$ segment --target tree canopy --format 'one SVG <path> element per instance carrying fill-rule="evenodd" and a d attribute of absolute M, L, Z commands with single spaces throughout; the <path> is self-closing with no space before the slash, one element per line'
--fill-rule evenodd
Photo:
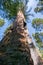
<path fill-rule="evenodd" d="M 14 18 L 15 15 L 16 17 L 18 10 L 20 10 L 21 9 L 25 16 L 25 12 L 24 14 L 26 6 L 28 2 L 28 0 L 3 0 L 0 2 L 1 4 L 1 9 L 5 11 L 7 16 L 5 16 L 11 18 L 9 19 Z"/>
<path fill-rule="evenodd" d="M 33 34 L 33 36 L 35 39 L 36 43 L 37 43 L 39 48 L 43 47 L 43 32 L 41 33 L 37 33 Z"/>
<path fill-rule="evenodd" d="M 35 18 L 37 19 L 33 19 L 32 24 L 32 26 L 36 29 L 41 30 L 39 29 L 43 29 L 43 19 L 39 18 Z"/>

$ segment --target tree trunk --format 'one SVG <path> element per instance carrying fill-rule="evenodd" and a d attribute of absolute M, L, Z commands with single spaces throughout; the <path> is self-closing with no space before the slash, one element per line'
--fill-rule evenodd
<path fill-rule="evenodd" d="M 0 61 L 1 59 L 0 64 L 1 65 L 34 65 L 33 62 L 33 60 L 32 60 L 29 48 L 27 41 L 27 39 L 28 31 L 26 27 L 26 23 L 23 22 L 25 22 L 25 18 L 22 12 L 20 10 L 17 14 L 17 17 L 13 25 L 13 29 L 9 29 L 12 31 L 6 34 L 6 35 L 1 42 L 2 42 L 2 45 L 0 45 Z"/>

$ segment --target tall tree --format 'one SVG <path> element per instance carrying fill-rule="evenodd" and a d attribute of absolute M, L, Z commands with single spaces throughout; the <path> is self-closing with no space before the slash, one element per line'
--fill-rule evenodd
<path fill-rule="evenodd" d="M 13 19 L 14 20 L 16 16 L 17 21 L 23 20 L 22 21 L 24 22 L 26 17 L 27 19 L 29 14 L 30 15 L 28 12 L 31 10 L 31 7 L 29 11 L 27 11 L 27 6 L 28 0 L 2 0 L 2 8 L 0 9 L 4 10 L 5 14 L 6 12 L 6 17 L 10 19 Z M 19 17 L 18 18 L 18 16 L 19 16 Z"/>

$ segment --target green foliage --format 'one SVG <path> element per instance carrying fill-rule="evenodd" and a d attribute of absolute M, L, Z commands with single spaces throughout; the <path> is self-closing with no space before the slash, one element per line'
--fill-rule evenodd
<path fill-rule="evenodd" d="M 33 36 L 35 39 L 40 49 L 43 45 L 43 43 L 41 39 L 40 38 L 40 37 L 43 33 L 37 33 L 33 34 Z"/>
<path fill-rule="evenodd" d="M 5 18 L 11 19 L 15 19 L 16 16 L 18 11 L 21 10 L 23 13 L 26 19 L 29 19 L 29 15 L 34 16 L 33 14 L 29 14 L 29 12 L 30 12 L 32 8 L 29 8 L 31 9 L 27 11 L 28 5 L 27 7 L 27 3 L 30 1 L 28 0 L 2 0 L 2 4 L 0 1 L 1 8 L 0 6 L 1 10 L 3 10 L 5 12 L 4 16 L 5 14 Z"/>
<path fill-rule="evenodd" d="M 1 28 L 4 24 L 6 22 L 2 19 L 0 19 L 0 26 Z"/>
<path fill-rule="evenodd" d="M 40 33 L 41 36 L 43 36 L 43 33 Z"/>
<path fill-rule="evenodd" d="M 39 1 L 38 5 L 43 5 L 43 1 Z"/>
<path fill-rule="evenodd" d="M 35 18 L 37 19 L 33 19 L 32 24 L 33 27 L 36 28 L 40 27 L 41 24 L 43 27 L 43 19 L 39 18 Z"/>
<path fill-rule="evenodd" d="M 36 13 L 42 11 L 43 9 L 43 7 L 36 7 L 34 10 Z"/>
<path fill-rule="evenodd" d="M 39 12 L 43 11 L 43 1 L 41 0 L 40 0 L 37 5 L 37 6 L 34 10 L 36 13 Z"/>
<path fill-rule="evenodd" d="M 21 10 L 19 9 L 24 10 L 24 6 L 23 2 L 20 2 L 17 0 L 16 1 L 15 3 L 13 0 L 5 0 L 3 3 L 3 8 L 5 11 L 6 13 L 7 11 L 8 17 L 10 17 L 11 18 L 17 15 L 18 10 Z"/>
<path fill-rule="evenodd" d="M 2 5 L 1 10 L 3 10 L 5 13 L 5 18 L 12 19 L 14 19 L 16 16 L 18 11 L 21 10 L 26 18 L 26 19 L 30 18 L 27 16 L 31 15 L 32 17 L 32 15 L 28 13 L 32 10 L 30 9 L 31 10 L 27 11 L 27 6 L 28 8 L 27 3 L 30 1 L 28 0 L 1 0 L 4 2 L 0 3 Z"/>

